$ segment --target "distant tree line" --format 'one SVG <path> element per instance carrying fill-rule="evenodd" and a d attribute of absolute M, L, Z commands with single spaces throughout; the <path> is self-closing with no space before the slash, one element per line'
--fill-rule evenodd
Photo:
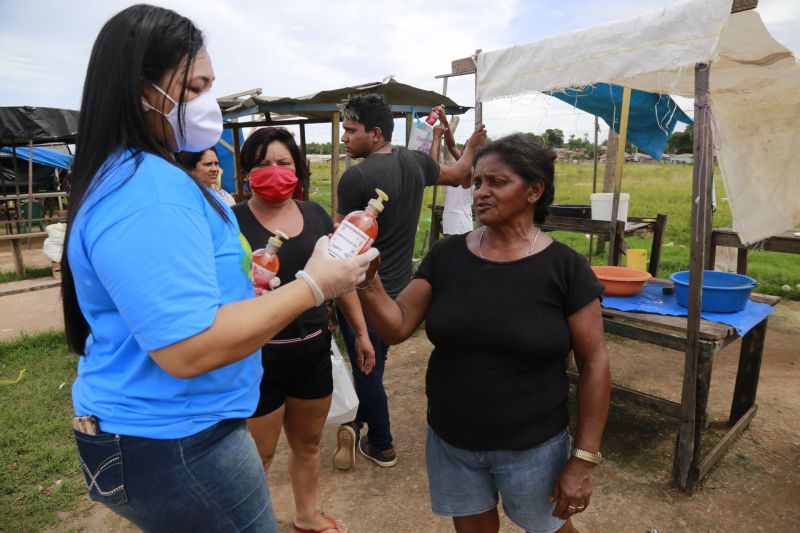
<path fill-rule="evenodd" d="M 543 133 L 539 134 L 529 132 L 523 133 L 525 137 L 552 148 L 564 148 L 578 155 L 590 159 L 594 159 L 594 145 L 586 132 L 582 137 L 576 137 L 573 133 L 566 141 L 563 130 L 557 129 L 546 129 Z M 683 132 L 674 132 L 668 140 L 665 151 L 667 153 L 693 153 L 693 129 L 691 125 Z M 322 143 L 311 142 L 306 145 L 308 154 L 331 154 L 331 142 Z M 605 154 L 607 141 L 603 141 L 598 150 L 599 155 Z M 626 146 L 626 152 L 631 153 L 635 148 L 628 140 Z M 344 144 L 339 143 L 339 154 L 345 154 Z M 463 148 L 462 144 L 458 142 L 458 148 Z"/>

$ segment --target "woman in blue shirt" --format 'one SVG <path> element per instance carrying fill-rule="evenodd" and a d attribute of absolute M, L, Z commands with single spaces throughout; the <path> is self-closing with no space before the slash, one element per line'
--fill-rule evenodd
<path fill-rule="evenodd" d="M 320 239 L 310 260 L 294 281 L 255 299 L 248 276 L 250 251 L 229 208 L 209 190 L 175 164 L 174 152 L 203 150 L 217 143 L 222 129 L 220 110 L 210 91 L 215 75 L 200 32 L 191 21 L 167 9 L 138 4 L 117 14 L 105 24 L 94 45 L 85 80 L 70 202 L 69 228 L 62 270 L 66 335 L 72 350 L 82 355 L 73 391 L 76 442 L 90 496 L 147 531 L 276 531 L 260 457 L 244 423 L 258 402 L 261 373 L 259 347 L 304 311 L 354 288 L 376 251 L 353 260 L 333 260 L 327 255 L 327 238 Z"/>

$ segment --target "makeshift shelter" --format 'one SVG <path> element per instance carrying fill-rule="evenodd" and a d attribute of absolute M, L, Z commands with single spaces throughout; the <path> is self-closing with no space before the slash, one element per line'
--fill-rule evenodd
<path fill-rule="evenodd" d="M 800 224 L 800 204 L 797 200 L 796 187 L 800 165 L 800 151 L 795 149 L 800 136 L 800 68 L 793 53 L 772 38 L 756 12 L 746 11 L 731 15 L 732 0 L 693 0 L 675 4 L 636 18 L 551 37 L 535 42 L 481 54 L 478 58 L 478 99 L 482 101 L 534 92 L 547 92 L 606 83 L 664 95 L 695 96 L 694 64 L 713 64 L 707 91 L 708 102 L 700 109 L 713 123 L 717 157 L 733 215 L 733 228 L 745 243 L 752 243 Z M 752 5 L 757 2 L 735 2 Z"/>
<path fill-rule="evenodd" d="M 23 107 L 0 107 L 0 147 L 8 147 L 12 156 L 12 166 L 14 195 L 4 194 L 1 199 L 5 204 L 10 201 L 15 203 L 17 221 L 21 222 L 23 212 L 22 205 L 23 201 L 27 202 L 27 215 L 22 227 L 30 229 L 34 221 L 33 213 L 34 197 L 43 194 L 34 195 L 34 161 L 38 158 L 33 145 L 50 144 L 59 142 L 74 143 L 77 135 L 78 112 L 72 110 L 25 106 Z M 27 146 L 27 154 L 34 154 L 33 157 L 28 156 L 28 180 L 27 193 L 23 195 L 19 188 L 18 156 L 17 151 L 19 146 Z M 24 272 L 19 245 L 19 235 L 1 235 L 3 240 L 9 240 L 13 247 L 17 272 L 21 276 Z M 43 193 L 47 194 L 64 194 L 62 193 Z M 9 230 L 14 226 L 8 224 Z M 42 157 L 42 152 L 38 155 Z"/>
<path fill-rule="evenodd" d="M 673 469 L 673 482 L 689 493 L 756 413 L 755 395 L 766 324 L 765 316 L 743 338 L 728 432 L 705 458 L 701 454 L 701 435 L 704 428 L 713 355 L 738 336 L 734 333 L 701 326 L 703 271 L 711 230 L 711 176 L 716 152 L 732 211 L 734 228 L 744 243 L 752 243 L 793 227 L 800 222 L 800 206 L 796 191 L 800 152 L 795 148 L 800 136 L 800 68 L 793 54 L 770 36 L 757 13 L 749 10 L 757 5 L 757 0 L 688 0 L 636 18 L 572 32 L 476 56 L 477 107 L 483 101 L 535 92 L 551 92 L 603 83 L 624 87 L 619 152 L 624 149 L 631 90 L 695 97 L 694 184 L 692 194 L 692 224 L 688 319 L 683 322 L 684 337 L 653 331 L 667 322 L 652 320 L 653 330 L 622 323 L 613 331 L 623 335 L 637 329 L 638 339 L 685 351 L 683 390 L 680 405 L 650 396 L 649 402 L 677 412 L 680 423 Z M 618 197 L 622 158 L 618 155 L 615 192 Z M 616 218 L 618 198 L 615 198 L 612 218 Z"/>
<path fill-rule="evenodd" d="M 323 91 L 297 98 L 261 96 L 259 89 L 255 95 L 247 92 L 218 99 L 226 123 L 225 128 L 234 128 L 233 145 L 235 156 L 235 172 L 238 177 L 238 157 L 240 141 L 237 128 L 246 127 L 300 125 L 300 147 L 304 158 L 306 153 L 305 124 L 331 123 L 332 148 L 331 173 L 331 208 L 335 213 L 339 166 L 339 142 L 340 116 L 338 106 L 350 96 L 362 94 L 376 93 L 384 95 L 389 103 L 396 118 L 406 117 L 406 140 L 409 134 L 413 116 L 427 115 L 434 106 L 443 104 L 449 114 L 462 114 L 471 108 L 460 106 L 444 95 L 397 82 L 391 76 L 381 82 L 375 82 Z M 264 116 L 263 120 L 238 122 L 238 118 L 260 114 Z M 241 193 L 241 182 L 237 179 L 236 193 Z"/>

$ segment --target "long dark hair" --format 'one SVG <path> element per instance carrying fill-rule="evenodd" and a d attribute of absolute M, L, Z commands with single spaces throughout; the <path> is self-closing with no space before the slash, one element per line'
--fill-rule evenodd
<path fill-rule="evenodd" d="M 106 177 L 109 159 L 118 151 L 130 149 L 135 168 L 139 165 L 143 153 L 151 153 L 171 161 L 169 152 L 156 138 L 148 127 L 142 105 L 141 81 L 159 84 L 168 71 L 177 69 L 185 61 L 187 67 L 183 74 L 183 87 L 187 85 L 188 75 L 195 58 L 204 45 L 203 34 L 190 20 L 170 10 L 147 5 L 134 5 L 115 15 L 102 28 L 94 44 L 88 66 L 83 92 L 69 202 L 68 227 L 62 259 L 62 296 L 66 335 L 70 350 L 83 355 L 90 327 L 80 309 L 66 251 L 75 217 L 87 197 Z M 228 222 L 228 217 L 209 191 L 194 179 L 201 192 L 212 207 Z M 181 91 L 177 106 L 184 106 L 184 91 Z"/>
<path fill-rule="evenodd" d="M 281 142 L 289 151 L 293 160 L 295 168 L 295 173 L 303 185 L 305 191 L 308 191 L 310 171 L 303 158 L 291 132 L 282 127 L 263 127 L 251 133 L 243 144 L 239 155 L 240 171 L 242 180 L 262 161 L 266 154 L 269 145 L 275 141 Z"/>
<path fill-rule="evenodd" d="M 473 169 L 481 158 L 493 153 L 529 184 L 539 180 L 544 184 L 544 189 L 534 208 L 534 222 L 538 224 L 544 223 L 549 213 L 549 206 L 553 202 L 555 193 L 554 186 L 554 162 L 556 158 L 555 152 L 549 148 L 525 137 L 521 134 L 512 134 L 483 145 L 476 154 L 473 163 Z"/>
<path fill-rule="evenodd" d="M 210 148 L 197 152 L 190 152 L 182 151 L 175 155 L 179 164 L 186 170 L 191 173 L 202 159 L 207 151 L 211 151 L 218 156 L 215 147 Z"/>

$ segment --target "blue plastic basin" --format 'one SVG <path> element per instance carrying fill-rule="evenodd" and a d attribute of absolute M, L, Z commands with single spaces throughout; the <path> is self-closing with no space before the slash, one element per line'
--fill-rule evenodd
<path fill-rule="evenodd" d="M 737 312 L 743 310 L 753 289 L 757 283 L 755 279 L 740 274 L 705 270 L 703 276 L 702 301 L 702 311 L 713 312 Z M 689 271 L 674 272 L 670 277 L 674 284 L 675 293 L 678 304 L 684 307 L 688 307 L 689 282 Z"/>

